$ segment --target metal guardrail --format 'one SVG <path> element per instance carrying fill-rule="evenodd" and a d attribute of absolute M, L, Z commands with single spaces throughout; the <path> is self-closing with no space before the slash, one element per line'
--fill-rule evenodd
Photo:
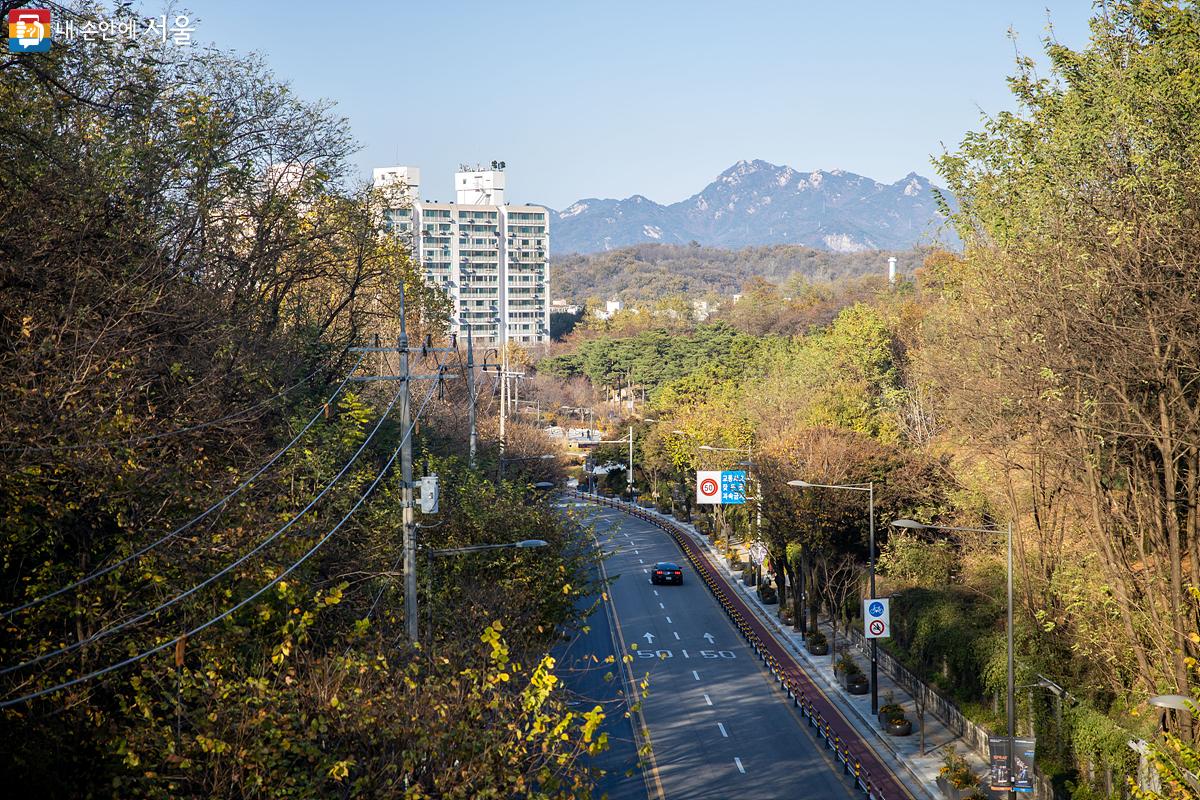
<path fill-rule="evenodd" d="M 660 528 L 672 536 L 743 636 L 771 671 L 791 700 L 828 749 L 833 751 L 845 774 L 853 777 L 856 785 L 871 800 L 889 800 L 873 783 L 869 773 L 820 712 L 798 683 L 785 674 L 777 658 L 766 646 L 717 581 L 707 560 L 702 560 L 698 548 L 678 525 L 654 517 L 638 506 L 574 490 L 568 490 L 568 494 L 577 498 L 621 510 Z"/>

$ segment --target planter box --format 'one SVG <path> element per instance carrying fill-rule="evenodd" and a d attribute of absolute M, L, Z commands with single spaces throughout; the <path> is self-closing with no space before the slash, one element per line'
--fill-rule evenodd
<path fill-rule="evenodd" d="M 937 776 L 937 785 L 942 794 L 942 796 L 948 800 L 965 800 L 971 796 L 975 791 L 974 787 L 963 789 L 957 789 L 951 786 L 947 780 L 941 776 Z"/>
<path fill-rule="evenodd" d="M 818 656 L 824 656 L 829 654 L 829 646 L 827 642 L 816 644 L 810 642 L 806 643 L 806 648 L 811 655 Z"/>
<path fill-rule="evenodd" d="M 845 686 L 847 693 L 855 695 L 863 695 L 869 693 L 870 684 L 869 679 L 864 675 L 850 675 L 845 680 Z"/>
<path fill-rule="evenodd" d="M 896 736 L 907 736 L 912 734 L 912 722 L 906 719 L 899 720 L 889 721 L 885 724 L 884 729 L 889 735 Z"/>

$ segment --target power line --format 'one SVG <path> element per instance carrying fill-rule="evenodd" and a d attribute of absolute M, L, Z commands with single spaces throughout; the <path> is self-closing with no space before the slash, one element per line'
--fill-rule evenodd
<path fill-rule="evenodd" d="M 203 631 L 230 616 L 260 597 L 298 568 L 328 541 L 368 498 L 393 464 L 415 428 L 417 421 L 433 394 L 437 384 L 434 382 L 416 416 L 386 463 L 364 493 L 342 519 L 296 561 L 289 566 L 280 574 L 246 598 L 212 618 L 190 630 L 139 654 L 65 682 L 8 700 L 0 701 L 0 708 L 11 707 L 85 682 L 141 661 Z"/>
<path fill-rule="evenodd" d="M 218 580 L 246 562 L 276 540 L 317 504 L 346 473 L 362 454 L 378 432 L 390 414 L 400 396 L 398 391 L 372 430 L 351 458 L 343 465 L 339 471 L 307 505 L 265 539 L 239 558 L 197 584 L 150 609 L 99 631 L 85 639 L 81 639 L 52 651 L 44 652 L 29 660 L 0 669 L 1 676 L 36 664 L 56 656 L 72 652 L 84 646 L 92 644 L 142 621 L 184 600 Z M 408 390 L 404 386 L 401 391 Z"/>
<path fill-rule="evenodd" d="M 84 444 L 70 444 L 33 446 L 9 442 L 0 443 L 0 452 L 50 452 L 85 449 L 142 443 L 184 434 L 240 419 L 260 409 L 289 394 L 304 385 L 331 363 L 332 359 L 324 362 L 303 378 L 272 396 L 253 405 L 220 418 L 169 431 L 121 439 L 106 440 Z"/>
<path fill-rule="evenodd" d="M 112 572 L 124 565 L 137 560 L 146 554 L 208 516 L 224 505 L 272 466 L 324 415 L 326 408 L 331 405 L 348 382 L 353 373 L 365 358 L 364 354 L 348 372 L 347 375 L 321 407 L 288 444 L 278 451 L 252 475 L 201 513 L 137 551 L 111 565 L 97 570 L 67 585 L 13 608 L 0 612 L 0 616 L 8 618 L 15 614 L 38 605 Z"/>

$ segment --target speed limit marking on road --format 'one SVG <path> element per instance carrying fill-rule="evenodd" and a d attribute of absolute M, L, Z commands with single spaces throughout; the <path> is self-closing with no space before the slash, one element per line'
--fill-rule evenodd
<path fill-rule="evenodd" d="M 865 598 L 863 602 L 864 636 L 869 639 L 886 638 L 890 637 L 890 598 Z"/>

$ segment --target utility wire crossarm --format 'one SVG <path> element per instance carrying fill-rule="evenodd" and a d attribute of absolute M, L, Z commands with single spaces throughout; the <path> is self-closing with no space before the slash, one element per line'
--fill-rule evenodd
<path fill-rule="evenodd" d="M 192 637 L 227 618 L 256 600 L 275 586 L 297 569 L 330 540 L 370 496 L 394 463 L 405 443 L 410 439 L 417 420 L 433 395 L 436 385 L 432 385 L 421 407 L 386 463 L 365 491 L 347 513 L 306 552 L 274 578 L 247 597 L 213 617 L 183 633 L 126 659 L 52 686 L 14 698 L 0 701 L 0 708 L 11 707 L 82 683 L 126 667 L 165 650 L 188 638 Z"/>
<path fill-rule="evenodd" d="M 277 462 L 285 453 L 289 451 L 314 424 L 325 415 L 325 411 L 334 401 L 349 381 L 350 377 L 363 360 L 362 355 L 327 400 L 292 439 L 249 477 L 244 480 L 231 491 L 194 517 L 131 554 L 107 566 L 97 569 L 71 583 L 0 613 L 2 617 L 9 618 L 18 613 L 34 607 L 106 575 L 125 565 L 136 561 L 221 508 Z"/>
<path fill-rule="evenodd" d="M 351 457 L 317 495 L 303 508 L 275 531 L 237 559 L 188 589 L 169 598 L 153 608 L 142 612 L 101 630 L 89 637 L 40 654 L 35 657 L 20 663 L 0 668 L 0 676 L 43 662 L 50 658 L 68 653 L 101 640 L 156 615 L 160 612 L 179 603 L 215 582 L 249 560 L 279 538 L 318 503 L 349 470 L 362 454 L 381 428 L 395 406 L 400 395 L 398 391 L 370 433 Z"/>

